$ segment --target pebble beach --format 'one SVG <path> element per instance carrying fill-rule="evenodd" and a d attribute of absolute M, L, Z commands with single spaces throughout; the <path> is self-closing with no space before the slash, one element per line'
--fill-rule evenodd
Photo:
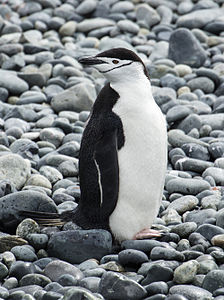
<path fill-rule="evenodd" d="M 103 0 L 0 0 L 0 300 L 82 300 L 224 300 L 224 0 L 135 0 L 131 1 Z M 93 68 L 84 68 L 78 61 L 79 57 L 90 56 L 115 47 L 123 47 L 135 51 L 143 60 L 149 73 L 154 98 L 166 118 L 168 141 L 168 162 L 163 196 L 159 213 L 153 227 L 164 232 L 160 238 L 144 240 L 128 240 L 118 244 L 114 243 L 111 234 L 105 230 L 83 230 L 71 222 L 58 226 L 40 226 L 31 218 L 24 219 L 19 212 L 25 210 L 52 213 L 75 209 L 80 198 L 78 160 L 82 134 L 92 106 L 99 92 L 105 83 L 105 78 Z"/>

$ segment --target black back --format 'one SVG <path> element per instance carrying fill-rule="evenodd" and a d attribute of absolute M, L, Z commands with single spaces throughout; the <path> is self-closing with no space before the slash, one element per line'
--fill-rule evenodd
<path fill-rule="evenodd" d="M 116 206 L 118 196 L 119 182 L 119 171 L 117 155 L 117 150 L 121 148 L 124 144 L 124 137 L 122 125 L 120 118 L 111 110 L 120 96 L 107 83 L 99 94 L 94 104 L 90 118 L 84 131 L 80 149 L 79 164 L 79 169 L 81 197 L 78 208 L 75 213 L 74 220 L 77 224 L 86 229 L 91 228 L 102 228 L 109 229 L 109 217 Z M 103 188 L 103 204 L 100 203 L 100 194 L 98 173 L 96 163 L 100 169 L 101 177 L 101 181 Z"/>

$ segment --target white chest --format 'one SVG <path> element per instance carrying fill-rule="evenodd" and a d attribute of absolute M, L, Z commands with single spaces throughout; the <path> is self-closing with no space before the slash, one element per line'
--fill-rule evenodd
<path fill-rule="evenodd" d="M 110 227 L 119 240 L 132 238 L 137 232 L 146 227 L 150 227 L 157 215 L 160 204 L 163 188 L 166 166 L 166 125 L 164 117 L 162 113 L 152 97 L 150 84 L 145 83 L 140 86 L 130 85 L 129 89 L 116 88 L 120 96 L 113 110 L 121 119 L 123 127 L 125 139 L 124 147 L 118 151 L 119 171 L 119 195 L 117 205 L 110 218 Z"/>

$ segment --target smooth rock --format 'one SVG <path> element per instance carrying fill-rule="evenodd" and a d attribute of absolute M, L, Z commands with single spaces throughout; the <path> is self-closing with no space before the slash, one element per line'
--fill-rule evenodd
<path fill-rule="evenodd" d="M 28 90 L 28 84 L 23 80 L 19 78 L 15 75 L 15 73 L 3 70 L 0 70 L 0 87 L 6 88 L 11 94 L 15 95 L 19 95 L 24 92 Z"/>
<path fill-rule="evenodd" d="M 224 271 L 222 270 L 212 270 L 206 275 L 202 284 L 202 287 L 206 290 L 207 290 L 212 293 L 216 290 L 223 287 L 224 281 Z"/>
<path fill-rule="evenodd" d="M 169 193 L 173 193 L 175 192 L 179 193 L 195 195 L 205 190 L 209 190 L 210 188 L 210 184 L 206 181 L 201 179 L 197 179 L 183 178 L 178 177 L 178 178 L 170 180 L 167 184 L 166 187 Z"/>
<path fill-rule="evenodd" d="M 0 199 L 0 222 L 5 225 L 3 227 L 5 231 L 10 230 L 15 230 L 15 228 L 24 217 L 20 216 L 19 211 L 27 210 L 32 211 L 55 212 L 57 212 L 56 206 L 53 201 L 49 197 L 42 193 L 35 191 L 22 191 L 11 194 L 5 196 Z"/>
<path fill-rule="evenodd" d="M 195 260 L 193 260 L 185 262 L 175 269 L 174 274 L 174 281 L 179 284 L 191 283 L 194 279 L 194 278 L 197 273 L 198 267 L 199 267 L 199 263 Z"/>
<path fill-rule="evenodd" d="M 191 32 L 191 31 L 185 28 L 179 28 L 181 29 L 177 29 L 171 34 L 169 42 L 169 52 L 168 57 L 173 60 L 178 64 L 184 64 L 188 65 L 192 67 L 199 67 L 203 65 L 206 59 L 206 54 L 199 42 Z"/>
<path fill-rule="evenodd" d="M 72 111 L 79 112 L 85 110 L 90 110 L 96 98 L 96 93 L 95 88 L 93 84 L 88 84 L 80 83 L 56 95 L 52 98 L 51 104 L 53 109 L 57 112 L 70 110 Z"/>
<path fill-rule="evenodd" d="M 99 287 L 99 291 L 106 299 L 111 300 L 119 298 L 120 300 L 124 300 L 128 299 L 133 300 L 141 299 L 147 295 L 147 293 L 145 289 L 139 284 L 133 280 L 129 279 L 125 276 L 124 275 L 109 271 L 102 276 Z"/>
<path fill-rule="evenodd" d="M 178 285 L 170 288 L 170 291 L 169 291 L 171 295 L 176 294 L 182 295 L 186 297 L 186 299 L 189 299 L 189 296 L 191 300 L 212 300 L 212 294 L 206 290 L 202 288 L 191 285 Z"/>
<path fill-rule="evenodd" d="M 75 279 L 80 280 L 84 277 L 82 273 L 78 268 L 67 262 L 62 261 L 57 259 L 47 264 L 47 265 L 44 270 L 44 274 L 53 281 L 58 281 L 61 276 L 61 275 L 68 274 L 72 275 Z"/>
<path fill-rule="evenodd" d="M 196 231 L 196 232 L 200 233 L 203 236 L 208 240 L 211 241 L 211 239 L 215 236 L 219 234 L 224 234 L 224 229 L 221 228 L 217 226 L 210 224 L 204 224 L 200 225 Z"/>
<path fill-rule="evenodd" d="M 48 253 L 51 255 L 67 261 L 71 263 L 80 263 L 87 259 L 92 258 L 100 259 L 103 256 L 107 254 L 111 251 L 112 239 L 110 233 L 104 230 L 96 230 L 74 230 L 63 232 L 56 233 L 53 235 L 51 237 L 48 244 Z"/>

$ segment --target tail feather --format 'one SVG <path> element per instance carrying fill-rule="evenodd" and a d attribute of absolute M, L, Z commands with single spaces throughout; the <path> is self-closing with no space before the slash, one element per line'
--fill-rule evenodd
<path fill-rule="evenodd" d="M 35 211 L 21 211 L 19 212 L 20 216 L 22 216 L 27 218 L 31 218 L 36 221 L 39 225 L 46 226 L 61 226 L 65 224 L 65 220 L 64 222 L 60 217 L 60 214 L 56 213 L 43 212 Z"/>

